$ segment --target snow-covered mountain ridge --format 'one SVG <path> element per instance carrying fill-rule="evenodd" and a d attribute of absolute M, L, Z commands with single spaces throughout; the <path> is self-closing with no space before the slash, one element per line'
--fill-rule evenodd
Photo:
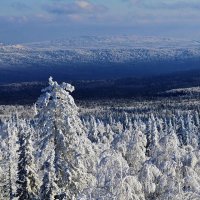
<path fill-rule="evenodd" d="M 200 45 L 198 41 L 179 40 L 163 38 L 125 36 L 121 37 L 84 37 L 77 39 L 50 41 L 34 43 L 11 45 L 0 45 L 0 66 L 12 66 L 46 65 L 58 65 L 82 63 L 133 63 L 161 61 L 182 61 L 190 59 L 198 60 L 200 56 Z"/>
<path fill-rule="evenodd" d="M 167 94 L 176 94 L 191 95 L 189 96 L 194 95 L 200 95 L 200 87 L 192 87 L 190 88 L 182 88 L 174 89 L 166 91 Z"/>

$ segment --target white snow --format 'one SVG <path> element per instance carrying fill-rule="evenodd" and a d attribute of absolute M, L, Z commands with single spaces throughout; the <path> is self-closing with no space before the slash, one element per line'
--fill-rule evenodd
<path fill-rule="evenodd" d="M 174 112 L 168 115 L 159 114 L 156 110 L 150 114 L 124 113 L 119 114 L 106 113 L 110 116 L 99 117 L 97 111 L 92 114 L 79 116 L 79 109 L 70 93 L 75 89 L 72 85 L 64 83 L 60 85 L 50 77 L 49 85 L 32 108 L 27 108 L 33 115 L 28 117 L 15 115 L 2 119 L 0 126 L 0 199 L 51 199 L 55 197 L 60 199 L 105 200 L 115 199 L 120 200 L 150 200 L 154 199 L 159 200 L 169 199 L 176 200 L 183 200 L 200 199 L 200 135 L 199 110 L 192 111 Z"/>

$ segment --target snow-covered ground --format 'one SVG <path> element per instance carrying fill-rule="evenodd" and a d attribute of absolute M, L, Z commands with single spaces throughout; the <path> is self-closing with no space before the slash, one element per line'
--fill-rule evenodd
<path fill-rule="evenodd" d="M 167 94 L 181 94 L 181 93 L 185 95 L 191 95 L 189 96 L 194 95 L 200 95 L 200 87 L 191 87 L 189 88 L 182 88 L 174 89 L 166 91 Z"/>

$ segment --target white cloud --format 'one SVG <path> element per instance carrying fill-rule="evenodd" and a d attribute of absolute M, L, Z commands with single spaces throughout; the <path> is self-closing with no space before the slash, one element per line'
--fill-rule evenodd
<path fill-rule="evenodd" d="M 92 3 L 91 5 L 88 1 L 84 1 L 82 0 L 80 1 L 76 1 L 76 3 L 79 7 L 83 9 L 87 9 L 92 7 Z"/>
<path fill-rule="evenodd" d="M 49 13 L 52 14 L 62 15 L 81 14 L 88 14 L 95 13 L 97 14 L 101 12 L 101 13 L 106 11 L 107 9 L 105 6 L 92 3 L 88 2 L 90 1 L 80 0 L 78 0 L 73 3 L 68 3 L 60 2 L 48 4 L 44 5 L 43 8 L 45 10 Z"/>

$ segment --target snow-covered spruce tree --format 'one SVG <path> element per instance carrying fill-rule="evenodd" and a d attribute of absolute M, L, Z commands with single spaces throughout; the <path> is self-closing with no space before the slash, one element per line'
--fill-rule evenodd
<path fill-rule="evenodd" d="M 1 170 L 0 179 L 0 199 L 13 199 L 16 191 L 16 179 L 17 175 L 16 174 L 17 168 L 17 164 L 18 156 L 16 152 L 18 147 L 17 142 L 18 124 L 18 120 L 17 114 L 15 114 L 9 119 L 4 121 L 1 128 L 0 135 L 0 166 Z"/>
<path fill-rule="evenodd" d="M 190 114 L 192 113 L 188 113 L 187 118 L 187 124 L 189 135 L 188 134 L 189 145 L 193 146 L 195 149 L 198 148 L 198 138 L 199 140 L 198 135 L 198 130 L 197 126 L 195 126 L 194 116 L 192 115 Z"/>
<path fill-rule="evenodd" d="M 157 195 L 157 199 L 164 199 L 169 197 L 170 199 L 174 199 L 176 195 L 180 193 L 181 192 L 180 185 L 182 180 L 181 173 L 181 166 L 182 168 L 181 159 L 181 149 L 179 148 L 180 144 L 178 138 L 172 125 L 171 121 L 170 120 L 168 127 L 168 131 L 166 135 L 160 139 L 159 144 L 157 151 L 153 154 L 151 158 L 151 162 L 155 164 L 159 169 L 161 173 L 160 178 L 157 184 L 156 192 L 155 192 Z"/>
<path fill-rule="evenodd" d="M 13 114 L 9 119 L 5 121 L 1 135 L 1 143 L 0 143 L 2 155 L 1 156 L 1 161 L 2 167 L 1 165 L 3 175 L 1 178 L 1 186 L 3 190 L 1 190 L 1 199 L 26 199 L 30 198 L 35 199 L 32 195 L 26 198 L 24 196 L 20 197 L 22 193 L 26 190 L 30 194 L 35 194 L 36 190 L 33 186 L 37 183 L 34 181 L 37 173 L 34 173 L 34 166 L 30 165 L 33 157 L 32 155 L 32 151 L 30 151 L 30 147 L 29 140 L 26 140 L 25 148 L 22 148 L 22 141 L 25 141 L 22 137 L 27 139 L 27 135 L 29 130 L 27 124 L 24 120 L 20 120 L 17 114 Z M 25 181 L 27 184 L 27 186 L 24 190 L 23 185 Z M 22 153 L 21 150 L 25 150 Z M 26 170 L 22 170 L 23 167 Z"/>
<path fill-rule="evenodd" d="M 151 121 L 152 119 L 151 124 L 151 137 L 150 137 L 151 139 L 148 147 L 149 151 L 149 152 L 150 157 L 153 153 L 154 154 L 155 151 L 157 151 L 159 143 L 159 133 L 157 129 L 157 126 L 155 117 L 152 115 L 151 116 Z"/>
<path fill-rule="evenodd" d="M 8 145 L 8 176 L 9 186 L 10 200 L 11 198 L 12 200 L 16 193 L 16 185 L 17 175 L 16 173 L 17 169 L 18 157 L 17 150 L 18 146 L 17 142 L 18 130 L 18 115 L 17 113 L 13 115 L 7 123 Z"/>
<path fill-rule="evenodd" d="M 139 180 L 142 185 L 144 194 L 145 194 L 145 199 L 149 200 L 158 199 L 158 197 L 156 191 L 157 184 L 159 180 L 161 173 L 159 169 L 150 161 L 146 161 L 142 167 L 139 174 Z"/>
<path fill-rule="evenodd" d="M 146 137 L 143 133 L 142 131 L 143 131 L 141 122 L 136 122 L 135 120 L 134 125 L 134 129 L 132 133 L 132 137 L 127 144 L 127 150 L 126 159 L 132 172 L 135 175 L 137 175 L 142 166 L 146 160 L 147 159 L 145 154 L 146 150 L 146 146 L 147 142 Z"/>
<path fill-rule="evenodd" d="M 87 137 L 83 126 L 78 114 L 78 109 L 70 93 L 74 91 L 74 87 L 69 84 L 63 83 L 60 85 L 49 77 L 49 86 L 43 90 L 44 94 L 39 98 L 36 104 L 37 114 L 35 118 L 35 127 L 38 133 L 38 158 L 41 174 L 43 177 L 43 181 L 40 193 L 42 197 L 46 196 L 46 199 L 71 199 L 75 198 L 87 187 L 94 182 L 93 174 L 94 172 L 94 161 L 95 155 L 92 150 L 91 143 Z"/>
<path fill-rule="evenodd" d="M 142 191 L 142 186 L 137 179 L 137 177 L 130 175 L 128 163 L 126 161 L 118 151 L 118 153 L 114 150 L 110 149 L 112 150 L 107 150 L 103 151 L 100 155 L 100 161 L 97 167 L 97 185 L 92 192 L 91 199 L 106 199 L 104 200 L 115 199 L 124 200 L 139 199 L 144 200 L 144 195 Z"/>
<path fill-rule="evenodd" d="M 143 130 L 146 137 L 146 156 L 151 156 L 151 155 L 158 144 L 159 136 L 158 127 L 162 128 L 163 128 L 161 124 L 161 121 L 159 121 L 155 118 L 154 114 L 150 114 L 150 115 L 147 120 L 145 127 L 145 129 Z M 159 123 L 159 124 L 157 128 L 157 123 Z"/>
<path fill-rule="evenodd" d="M 0 128 L 0 164 L 0 199 L 10 199 L 12 192 L 12 187 L 10 186 L 9 175 L 10 170 L 8 170 L 10 164 L 9 160 L 8 141 L 8 135 L 5 127 L 6 127 L 5 123 L 2 122 Z"/>
<path fill-rule="evenodd" d="M 99 139 L 98 137 L 98 133 L 97 124 L 95 119 L 94 116 L 92 116 L 89 122 L 88 137 L 91 141 L 93 143 L 98 143 Z"/>
<path fill-rule="evenodd" d="M 150 117 L 147 122 L 147 126 L 145 135 L 146 135 L 147 142 L 146 149 L 146 155 L 149 156 L 150 154 L 150 145 L 152 141 L 151 142 L 152 132 L 152 120 Z"/>
<path fill-rule="evenodd" d="M 29 121 L 21 120 L 20 119 L 18 134 L 18 138 L 19 148 L 18 152 L 19 156 L 18 166 L 17 175 L 17 182 L 16 180 L 17 186 L 16 197 L 18 197 L 18 200 L 30 200 L 28 199 L 34 200 L 39 199 L 38 192 L 38 188 L 40 184 L 40 182 L 37 176 L 36 167 L 34 164 L 33 148 L 32 139 L 33 130 L 31 126 Z"/>
<path fill-rule="evenodd" d="M 141 121 L 138 122 L 134 121 L 134 127 L 133 124 L 130 122 L 129 122 L 124 131 L 124 132 L 113 140 L 112 145 L 115 150 L 121 153 L 121 154 L 127 162 L 132 172 L 132 174 L 137 174 L 143 163 L 145 162 L 146 158 L 145 154 L 146 150 L 146 142 L 147 144 L 146 137 L 142 131 L 144 131 L 142 127 L 143 126 Z"/>
<path fill-rule="evenodd" d="M 179 120 L 179 125 L 177 131 L 177 135 L 180 142 L 181 147 L 182 146 L 187 144 L 186 143 L 187 138 L 186 140 L 187 131 L 185 127 L 185 125 L 183 117 L 181 116 Z"/>

